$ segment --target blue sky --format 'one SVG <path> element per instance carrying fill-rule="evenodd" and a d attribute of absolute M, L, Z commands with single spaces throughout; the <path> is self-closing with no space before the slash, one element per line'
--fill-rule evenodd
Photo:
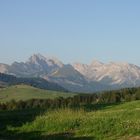
<path fill-rule="evenodd" d="M 94 59 L 96 59 L 104 62 L 117 61 L 125 61 L 139 65 L 140 65 L 140 20 L 140 0 L 21 0 L 0 0 L 0 62 L 6 63 L 10 63 L 14 61 L 25 61 L 31 55 L 35 53 L 40 53 L 44 55 L 49 55 L 57 57 L 65 63 L 78 61 L 86 63 L 90 63 Z"/>

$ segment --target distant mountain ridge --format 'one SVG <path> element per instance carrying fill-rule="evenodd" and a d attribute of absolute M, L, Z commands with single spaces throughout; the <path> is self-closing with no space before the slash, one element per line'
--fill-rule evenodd
<path fill-rule="evenodd" d="M 140 86 L 140 67 L 137 66 L 132 64 L 124 63 L 120 63 L 112 62 L 108 64 L 106 64 L 99 62 L 93 62 L 92 64 L 84 66 L 85 65 L 78 63 L 80 64 L 74 64 L 73 67 L 78 71 L 84 75 L 89 81 L 97 81 L 101 83 L 107 82 L 111 85 L 113 86 L 114 85 L 130 86 Z"/>
<path fill-rule="evenodd" d="M 140 67 L 137 66 L 133 64 L 125 63 L 120 62 L 122 63 L 111 62 L 107 64 L 98 61 L 94 61 L 90 64 L 83 64 L 79 63 L 69 64 L 63 64 L 62 62 L 55 58 L 45 57 L 40 54 L 34 54 L 25 62 L 15 62 L 10 65 L 2 64 L 0 64 L 0 72 L 2 73 L 11 74 L 20 77 L 29 77 L 27 78 L 35 77 L 39 77 L 44 79 L 50 82 L 54 82 L 70 91 L 77 92 L 94 92 L 98 91 L 123 88 L 128 87 L 136 87 L 140 86 Z"/>

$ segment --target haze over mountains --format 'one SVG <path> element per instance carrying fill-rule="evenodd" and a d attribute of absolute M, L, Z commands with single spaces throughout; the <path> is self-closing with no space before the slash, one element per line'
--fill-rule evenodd
<path fill-rule="evenodd" d="M 0 64 L 0 72 L 2 73 L 14 75 L 18 77 L 40 77 L 47 80 L 48 81 L 56 83 L 68 90 L 70 91 L 77 92 L 93 92 L 105 90 L 116 89 L 128 87 L 135 87 L 140 86 L 140 67 L 137 66 L 133 64 L 125 63 L 121 63 L 111 62 L 107 64 L 98 61 L 94 61 L 90 64 L 83 64 L 79 63 L 71 64 L 64 64 L 60 61 L 58 59 L 54 58 L 45 57 L 40 54 L 35 54 L 29 58 L 28 61 L 24 62 L 15 62 L 10 65 L 4 64 Z"/>

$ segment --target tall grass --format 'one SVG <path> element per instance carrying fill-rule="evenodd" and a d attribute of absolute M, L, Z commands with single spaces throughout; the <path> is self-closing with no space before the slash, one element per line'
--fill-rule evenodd
<path fill-rule="evenodd" d="M 53 111 L 48 112 L 41 116 L 38 116 L 33 122 L 24 124 L 22 127 L 10 127 L 7 129 L 12 130 L 16 130 L 20 132 L 33 132 L 38 131 L 42 132 L 42 136 L 44 134 L 51 134 L 67 132 L 71 132 L 75 134 L 75 137 L 82 136 L 91 136 L 98 140 L 113 140 L 122 139 L 126 140 L 129 138 L 137 136 L 140 138 L 140 101 L 134 101 L 136 102 L 132 102 L 114 106 L 111 106 L 101 111 L 93 112 L 86 112 L 83 110 L 78 110 L 64 109 Z"/>

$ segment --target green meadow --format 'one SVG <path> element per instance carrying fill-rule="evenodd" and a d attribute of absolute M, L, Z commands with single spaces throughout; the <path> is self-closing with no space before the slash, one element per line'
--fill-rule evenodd
<path fill-rule="evenodd" d="M 12 86 L 4 88 L 0 88 L 0 102 L 6 102 L 10 101 L 14 99 L 16 101 L 23 100 L 23 101 L 31 99 L 53 99 L 58 97 L 62 97 L 66 98 L 68 97 L 72 97 L 77 94 L 72 93 L 62 92 L 55 91 L 45 90 L 41 89 L 26 85 L 14 85 L 16 86 Z"/>
<path fill-rule="evenodd" d="M 62 109 L 50 111 L 38 109 L 30 109 L 22 111 L 1 111 L 0 114 L 0 138 L 6 139 L 27 140 L 83 140 L 140 140 L 140 101 L 133 101 L 131 102 L 127 102 L 116 105 L 110 105 L 98 110 L 94 111 L 85 111 L 81 109 L 77 110 L 67 109 Z"/>

